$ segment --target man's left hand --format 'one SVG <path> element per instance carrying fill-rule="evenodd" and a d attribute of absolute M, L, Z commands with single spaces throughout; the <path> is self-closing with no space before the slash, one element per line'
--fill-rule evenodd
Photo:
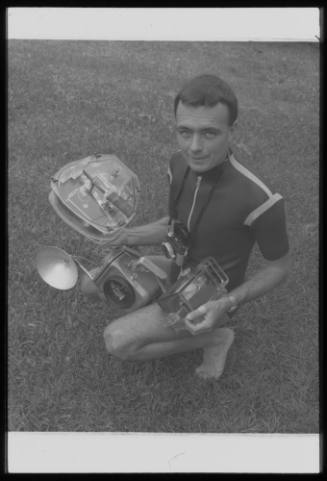
<path fill-rule="evenodd" d="M 225 315 L 231 307 L 231 300 L 227 297 L 223 297 L 219 299 L 214 301 L 210 301 L 200 306 L 195 310 L 191 312 L 186 316 L 184 321 L 187 328 L 192 334 L 196 334 L 207 331 L 211 329 L 220 325 L 224 324 L 226 321 Z M 195 323 L 191 321 L 193 321 L 202 317 L 203 319 L 199 322 Z"/>

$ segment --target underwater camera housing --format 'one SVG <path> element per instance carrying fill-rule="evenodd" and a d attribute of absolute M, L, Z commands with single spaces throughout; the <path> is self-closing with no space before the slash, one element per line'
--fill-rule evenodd
<path fill-rule="evenodd" d="M 217 300 L 225 295 L 227 291 L 225 286 L 229 283 L 229 278 L 213 257 L 205 258 L 195 269 L 187 269 L 184 274 L 182 273 L 174 285 L 156 301 L 167 315 L 168 324 L 177 331 L 188 329 L 183 322 L 188 313 L 196 309 L 201 305 L 211 300 Z"/>
<path fill-rule="evenodd" d="M 51 177 L 51 190 L 49 196 L 49 202 L 59 217 L 72 228 L 87 238 L 97 243 L 109 243 L 113 234 L 130 223 L 135 216 L 140 195 L 140 185 L 137 175 L 130 169 L 114 154 L 95 154 L 66 164 Z"/>
<path fill-rule="evenodd" d="M 114 154 L 95 154 L 79 160 L 71 162 L 63 166 L 51 177 L 49 201 L 56 213 L 65 223 L 91 241 L 103 245 L 113 244 L 101 267 L 94 268 L 86 267 L 84 260 L 91 264 L 89 260 L 75 255 L 71 255 L 56 246 L 45 246 L 37 253 L 36 264 L 37 271 L 45 282 L 56 289 L 65 290 L 75 287 L 80 273 L 95 285 L 101 298 L 124 311 L 134 310 L 146 304 L 167 290 L 167 273 L 154 263 L 146 256 L 142 256 L 139 251 L 125 246 L 114 247 L 116 236 L 135 216 L 140 194 L 140 185 L 137 175 Z"/>
<path fill-rule="evenodd" d="M 139 251 L 126 247 L 112 249 L 111 253 L 105 257 L 105 263 L 96 269 L 87 269 L 82 257 L 70 255 L 62 249 L 54 246 L 44 246 L 38 253 L 36 260 L 36 268 L 42 279 L 49 285 L 60 290 L 69 290 L 77 285 L 79 275 L 85 276 L 97 289 L 100 297 L 110 305 L 127 312 L 141 307 L 158 297 L 168 289 L 168 276 L 166 272 L 146 256 L 141 256 Z"/>
<path fill-rule="evenodd" d="M 102 297 L 108 302 L 123 310 L 134 310 L 147 304 L 167 290 L 167 273 L 158 266 L 152 260 L 145 256 L 141 256 L 137 250 L 124 246 L 124 247 L 114 250 L 110 256 L 107 256 L 105 264 L 93 278 L 93 281 L 96 285 Z"/>

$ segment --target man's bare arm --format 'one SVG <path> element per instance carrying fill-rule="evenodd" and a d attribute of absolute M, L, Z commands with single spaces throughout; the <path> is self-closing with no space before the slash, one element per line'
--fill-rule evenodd
<path fill-rule="evenodd" d="M 223 315 L 232 308 L 244 303 L 252 300 L 267 293 L 283 281 L 286 277 L 290 269 L 290 258 L 288 254 L 277 260 L 273 261 L 267 261 L 265 266 L 249 279 L 225 296 L 216 301 L 210 301 L 190 313 L 186 318 L 186 325 L 193 334 L 212 328 L 214 326 L 219 326 L 219 321 L 223 321 L 226 319 Z M 193 324 L 191 321 L 204 315 L 204 320 L 197 324 Z"/>
<path fill-rule="evenodd" d="M 155 222 L 140 226 L 133 227 L 126 229 L 127 237 L 127 245 L 144 245 L 159 244 L 164 241 L 167 235 L 168 230 L 169 216 L 162 218 Z"/>
<path fill-rule="evenodd" d="M 273 261 L 266 261 L 266 265 L 249 279 L 228 294 L 234 298 L 237 305 L 242 304 L 263 295 L 271 290 L 285 279 L 289 272 L 290 268 L 290 256 L 288 254 L 277 260 Z"/>
<path fill-rule="evenodd" d="M 130 245 L 128 246 L 147 245 L 160 244 L 166 237 L 168 230 L 169 216 L 160 219 L 154 222 L 145 225 L 126 228 L 120 230 L 107 244 L 114 245 Z"/>

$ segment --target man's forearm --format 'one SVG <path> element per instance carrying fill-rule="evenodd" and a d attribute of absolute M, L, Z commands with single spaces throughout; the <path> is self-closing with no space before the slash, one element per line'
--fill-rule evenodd
<path fill-rule="evenodd" d="M 229 292 L 229 297 L 231 297 L 235 305 L 239 305 L 247 302 L 265 294 L 282 282 L 287 276 L 289 268 L 289 259 L 282 264 L 266 266 L 258 272 L 250 279 L 246 281 L 241 285 Z"/>
<path fill-rule="evenodd" d="M 167 216 L 155 222 L 141 226 L 138 226 L 125 229 L 126 244 L 131 246 L 136 245 L 146 245 L 159 244 L 164 241 L 167 235 L 168 229 L 169 217 Z"/>
<path fill-rule="evenodd" d="M 226 313 L 230 312 L 239 305 L 256 298 L 264 294 L 280 283 L 287 275 L 289 268 L 289 258 L 286 256 L 276 261 L 271 262 L 251 278 L 238 287 L 233 290 L 227 295 L 222 297 L 215 301 L 210 301 L 200 306 L 186 316 L 185 321 L 188 329 L 194 334 L 199 333 L 204 330 L 210 329 L 213 327 L 226 322 Z M 202 317 L 202 321 L 194 324 L 192 320 Z"/>

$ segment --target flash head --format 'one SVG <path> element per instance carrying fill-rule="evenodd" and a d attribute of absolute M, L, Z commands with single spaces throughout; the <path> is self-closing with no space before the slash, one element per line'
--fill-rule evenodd
<path fill-rule="evenodd" d="M 46 246 L 39 251 L 36 258 L 36 269 L 43 280 L 50 286 L 60 290 L 67 290 L 72 288 L 76 285 L 78 278 L 78 269 L 77 265 L 71 256 L 63 250 L 54 246 Z"/>

